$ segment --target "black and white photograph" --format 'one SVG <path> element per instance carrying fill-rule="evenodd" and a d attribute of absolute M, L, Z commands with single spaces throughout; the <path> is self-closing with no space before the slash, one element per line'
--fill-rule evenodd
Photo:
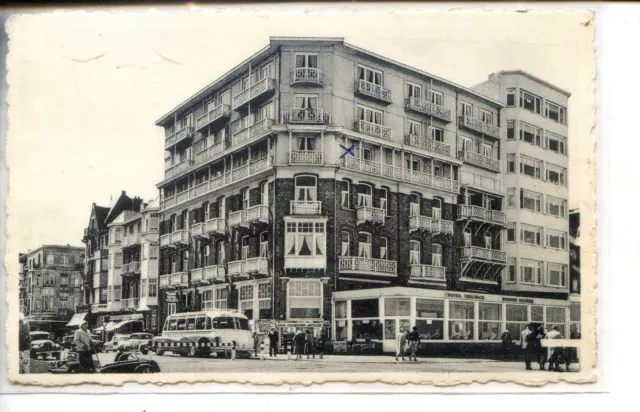
<path fill-rule="evenodd" d="M 6 156 L 9 173 L 7 264 L 9 377 L 15 382 L 49 385 L 90 382 L 173 382 L 246 379 L 251 382 L 354 380 L 410 381 L 417 379 L 547 382 L 591 380 L 595 363 L 595 146 L 591 131 L 595 121 L 593 15 L 586 11 L 421 12 L 214 10 L 197 8 L 142 13 L 60 12 L 13 16 L 6 24 L 9 46 L 7 73 L 9 114 Z"/>

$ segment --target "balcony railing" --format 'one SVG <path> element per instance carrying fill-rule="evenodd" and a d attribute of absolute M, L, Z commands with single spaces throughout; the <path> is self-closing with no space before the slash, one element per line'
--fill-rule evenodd
<path fill-rule="evenodd" d="M 488 249 L 480 247 L 468 246 L 463 248 L 463 258 L 468 259 L 477 259 L 493 261 L 504 263 L 507 261 L 506 256 L 506 252 L 500 251 L 501 250 Z"/>
<path fill-rule="evenodd" d="M 225 150 L 225 144 L 222 140 L 208 147 L 200 149 L 195 155 L 195 160 L 194 165 L 201 165 L 207 162 L 212 159 Z"/>
<path fill-rule="evenodd" d="M 233 98 L 233 110 L 236 110 L 258 97 L 267 92 L 275 90 L 275 80 L 272 78 L 264 78 L 253 85 L 249 88 L 237 94 Z"/>
<path fill-rule="evenodd" d="M 435 117 L 447 122 L 451 122 L 452 118 L 451 114 L 451 110 L 445 108 L 434 103 L 430 102 L 414 97 L 409 98 L 405 99 L 405 109 Z"/>
<path fill-rule="evenodd" d="M 121 237 L 121 247 L 127 247 L 135 245 L 140 244 L 141 240 L 141 234 L 139 233 L 134 233 L 129 235 Z"/>
<path fill-rule="evenodd" d="M 171 284 L 171 275 L 169 274 L 165 274 L 167 275 L 160 275 L 159 278 L 159 287 L 162 288 L 166 288 L 170 286 Z"/>
<path fill-rule="evenodd" d="M 227 221 L 222 218 L 212 218 L 206 222 L 206 232 L 215 234 L 220 235 L 225 235 L 227 232 Z"/>
<path fill-rule="evenodd" d="M 247 211 L 245 210 L 239 210 L 241 211 L 237 211 L 229 213 L 229 227 L 233 228 L 238 227 L 248 227 L 249 225 L 248 221 L 247 220 Z"/>
<path fill-rule="evenodd" d="M 176 272 L 169 275 L 171 276 L 170 281 L 170 285 L 173 287 L 187 287 L 189 286 L 188 277 L 188 273 L 184 272 Z"/>
<path fill-rule="evenodd" d="M 427 265 L 411 265 L 410 274 L 411 279 L 427 280 L 434 281 L 439 281 L 444 282 L 446 279 L 446 267 Z"/>
<path fill-rule="evenodd" d="M 121 273 L 123 274 L 138 273 L 140 272 L 140 262 L 128 262 L 130 263 L 123 264 Z"/>
<path fill-rule="evenodd" d="M 393 275 L 397 274 L 397 262 L 388 260 L 359 257 L 339 257 L 339 271 L 342 272 L 349 271 L 370 274 Z"/>
<path fill-rule="evenodd" d="M 499 211 L 493 210 L 489 210 L 485 208 L 479 206 L 471 205 L 467 205 L 459 204 L 458 207 L 458 214 L 460 218 L 476 219 L 484 221 L 494 222 L 502 225 L 506 225 L 506 217 L 505 213 Z"/>
<path fill-rule="evenodd" d="M 194 161 L 190 159 L 186 159 L 172 165 L 170 163 L 165 162 L 165 179 L 175 175 L 187 170 L 189 168 L 194 165 Z"/>
<path fill-rule="evenodd" d="M 409 227 L 410 231 L 420 230 L 431 231 L 432 229 L 432 219 L 427 216 L 418 215 L 414 215 L 409 217 Z"/>
<path fill-rule="evenodd" d="M 160 237 L 160 246 L 176 246 L 182 244 L 188 244 L 189 240 L 189 234 L 188 230 L 183 229 L 177 230 L 169 234 L 165 234 Z"/>
<path fill-rule="evenodd" d="M 293 68 L 290 73 L 290 85 L 302 84 L 313 85 L 323 85 L 323 74 L 322 70 L 315 68 Z"/>
<path fill-rule="evenodd" d="M 386 212 L 384 209 L 370 206 L 362 206 L 357 208 L 357 224 L 362 224 L 368 222 L 384 224 L 385 220 Z"/>
<path fill-rule="evenodd" d="M 200 283 L 225 282 L 225 269 L 223 265 L 211 265 L 204 268 L 191 269 L 191 281 L 195 283 Z"/>
<path fill-rule="evenodd" d="M 352 156 L 347 156 L 342 159 L 342 166 L 348 169 L 360 171 L 366 173 L 391 179 L 404 181 L 457 194 L 459 193 L 459 182 L 451 179 L 445 178 L 401 168 L 381 163 L 369 161 Z"/>
<path fill-rule="evenodd" d="M 462 150 L 460 156 L 464 162 L 468 163 L 487 169 L 497 172 L 501 171 L 500 170 L 500 161 L 483 155 L 479 153 L 474 152 L 467 150 Z"/>
<path fill-rule="evenodd" d="M 383 86 L 363 80 L 359 80 L 355 82 L 355 94 L 360 96 L 365 97 L 373 98 L 385 104 L 391 104 L 393 100 L 392 99 L 392 94 L 391 90 L 383 87 Z"/>
<path fill-rule="evenodd" d="M 234 169 L 227 173 L 215 176 L 208 180 L 208 190 L 204 184 L 199 185 L 197 193 L 194 186 L 176 195 L 166 197 L 161 200 L 161 209 L 165 209 L 205 194 L 209 194 L 214 191 L 221 189 L 233 183 L 266 171 L 272 167 L 271 156 L 265 156 L 246 165 Z"/>
<path fill-rule="evenodd" d="M 107 304 L 92 304 L 91 307 L 92 312 L 96 312 L 105 311 L 107 310 Z"/>
<path fill-rule="evenodd" d="M 470 116 L 465 115 L 460 117 L 460 126 L 470 130 L 496 138 L 499 138 L 499 127 L 486 123 L 479 119 L 474 118 Z"/>
<path fill-rule="evenodd" d="M 169 149 L 176 144 L 186 139 L 193 137 L 193 128 L 190 126 L 185 126 L 165 139 L 165 150 Z"/>
<path fill-rule="evenodd" d="M 255 223 L 260 222 L 267 223 L 269 220 L 269 207 L 265 205 L 258 205 L 248 208 L 247 211 L 246 218 L 248 223 Z"/>
<path fill-rule="evenodd" d="M 405 144 L 415 147 L 423 149 L 435 153 L 447 156 L 451 156 L 451 146 L 446 144 L 442 142 L 437 141 L 427 137 L 412 134 L 405 136 Z"/>
<path fill-rule="evenodd" d="M 326 114 L 322 108 L 315 109 L 303 108 L 291 108 L 289 111 L 282 114 L 282 124 L 318 124 L 331 125 L 331 114 L 327 112 Z"/>
<path fill-rule="evenodd" d="M 453 221 L 444 220 L 438 219 L 433 219 L 431 223 L 432 232 L 435 233 L 453 235 L 453 225 L 454 227 Z"/>
<path fill-rule="evenodd" d="M 255 258 L 250 258 L 246 260 L 245 269 L 247 273 L 255 273 L 264 275 L 268 275 L 268 262 L 267 258 L 261 257 L 257 257 Z"/>
<path fill-rule="evenodd" d="M 231 276 L 236 276 L 241 274 L 246 273 L 245 266 L 246 268 L 246 261 L 244 260 L 240 260 L 236 261 L 233 261 L 228 263 L 228 275 Z"/>
<path fill-rule="evenodd" d="M 386 140 L 391 140 L 392 138 L 391 128 L 378 124 L 369 122 L 362 120 L 357 120 L 354 125 L 354 130 L 357 132 L 374 137 Z"/>
<path fill-rule="evenodd" d="M 246 127 L 240 126 L 240 128 L 236 129 L 232 136 L 231 143 L 231 148 L 236 148 L 242 145 L 251 139 L 266 135 L 266 134 L 270 133 L 273 123 L 273 119 L 266 118 L 256 122 L 252 125 Z"/>
<path fill-rule="evenodd" d="M 291 164 L 301 164 L 320 165 L 324 163 L 323 155 L 323 151 L 290 151 L 289 162 Z"/>
<path fill-rule="evenodd" d="M 139 302 L 139 298 L 125 298 L 127 299 L 122 299 L 122 306 L 124 309 L 135 310 L 137 309 Z"/>
<path fill-rule="evenodd" d="M 196 120 L 196 130 L 199 131 L 209 125 L 222 119 L 229 118 L 231 114 L 231 110 L 230 105 L 226 104 L 221 104 L 201 116 Z"/>
<path fill-rule="evenodd" d="M 310 201 L 294 200 L 290 202 L 290 214 L 295 215 L 320 215 L 321 211 L 322 201 Z"/>

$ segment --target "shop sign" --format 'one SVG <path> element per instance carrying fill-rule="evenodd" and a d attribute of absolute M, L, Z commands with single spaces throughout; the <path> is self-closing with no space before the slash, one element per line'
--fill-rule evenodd
<path fill-rule="evenodd" d="M 451 293 L 447 292 L 445 296 L 448 298 L 460 299 L 479 300 L 485 300 L 485 296 L 484 295 L 480 295 L 463 293 Z"/>
<path fill-rule="evenodd" d="M 535 303 L 534 299 L 528 298 L 524 298 L 506 297 L 502 297 L 502 301 L 505 302 L 524 303 L 534 304 Z"/>
<path fill-rule="evenodd" d="M 333 344 L 333 352 L 336 353 L 347 353 L 347 342 L 345 341 L 334 341 Z"/>

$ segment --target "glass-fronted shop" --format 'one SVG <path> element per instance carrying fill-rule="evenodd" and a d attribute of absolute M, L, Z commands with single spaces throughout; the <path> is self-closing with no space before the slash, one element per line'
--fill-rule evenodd
<path fill-rule="evenodd" d="M 571 338 L 580 328 L 580 304 L 576 301 L 517 297 L 509 296 L 400 287 L 383 288 L 335 292 L 332 304 L 332 335 L 334 340 L 355 341 L 381 341 L 385 352 L 395 352 L 395 337 L 399 330 L 408 330 L 416 325 L 423 343 L 448 343 L 452 344 L 475 343 L 500 344 L 502 334 L 506 329 L 513 340 L 517 340 L 527 324 L 542 325 L 547 329 L 557 326 L 564 337 Z"/>

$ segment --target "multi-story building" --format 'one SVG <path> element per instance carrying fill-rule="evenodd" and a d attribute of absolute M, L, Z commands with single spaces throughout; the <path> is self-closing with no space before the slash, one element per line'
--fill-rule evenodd
<path fill-rule="evenodd" d="M 85 243 L 84 292 L 82 305 L 78 306 L 77 311 L 83 314 L 92 326 L 104 324 L 105 316 L 110 315 L 107 306 L 108 301 L 109 271 L 109 224 L 113 221 L 124 211 L 139 211 L 143 200 L 137 197 L 131 198 L 123 190 L 122 193 L 110 207 L 102 207 L 93 203 L 88 225 L 84 232 L 83 242 Z M 80 322 L 79 316 L 73 323 Z"/>
<path fill-rule="evenodd" d="M 423 335 L 435 339 L 490 339 L 505 326 L 504 304 L 514 298 L 501 296 L 507 259 L 503 246 L 507 218 L 504 212 L 502 103 L 483 94 L 359 48 L 335 38 L 272 38 L 269 45 L 164 115 L 156 124 L 165 129 L 165 178 L 160 183 L 160 321 L 173 312 L 214 308 L 234 308 L 245 312 L 257 332 L 276 325 L 283 333 L 299 328 L 327 329 L 333 339 L 377 339 L 390 351 L 396 331 L 416 323 Z"/>
<path fill-rule="evenodd" d="M 570 333 L 570 337 L 575 338 L 580 337 L 581 332 L 580 321 L 580 304 L 581 282 L 580 255 L 580 213 L 579 209 L 569 210 L 569 237 L 570 259 L 570 298 L 571 303 L 570 320 L 571 324 Z"/>
<path fill-rule="evenodd" d="M 23 253 L 19 253 L 19 303 L 20 313 L 26 316 L 30 315 L 29 314 L 28 307 L 27 291 L 29 288 L 28 278 L 28 274 L 27 255 Z"/>
<path fill-rule="evenodd" d="M 23 306 L 32 328 L 52 331 L 56 333 L 68 323 L 75 313 L 75 306 L 82 301 L 81 285 L 82 287 L 83 248 L 66 245 L 44 245 L 34 250 L 20 255 L 21 264 L 25 265 L 24 279 L 22 283 L 25 287 Z"/>

